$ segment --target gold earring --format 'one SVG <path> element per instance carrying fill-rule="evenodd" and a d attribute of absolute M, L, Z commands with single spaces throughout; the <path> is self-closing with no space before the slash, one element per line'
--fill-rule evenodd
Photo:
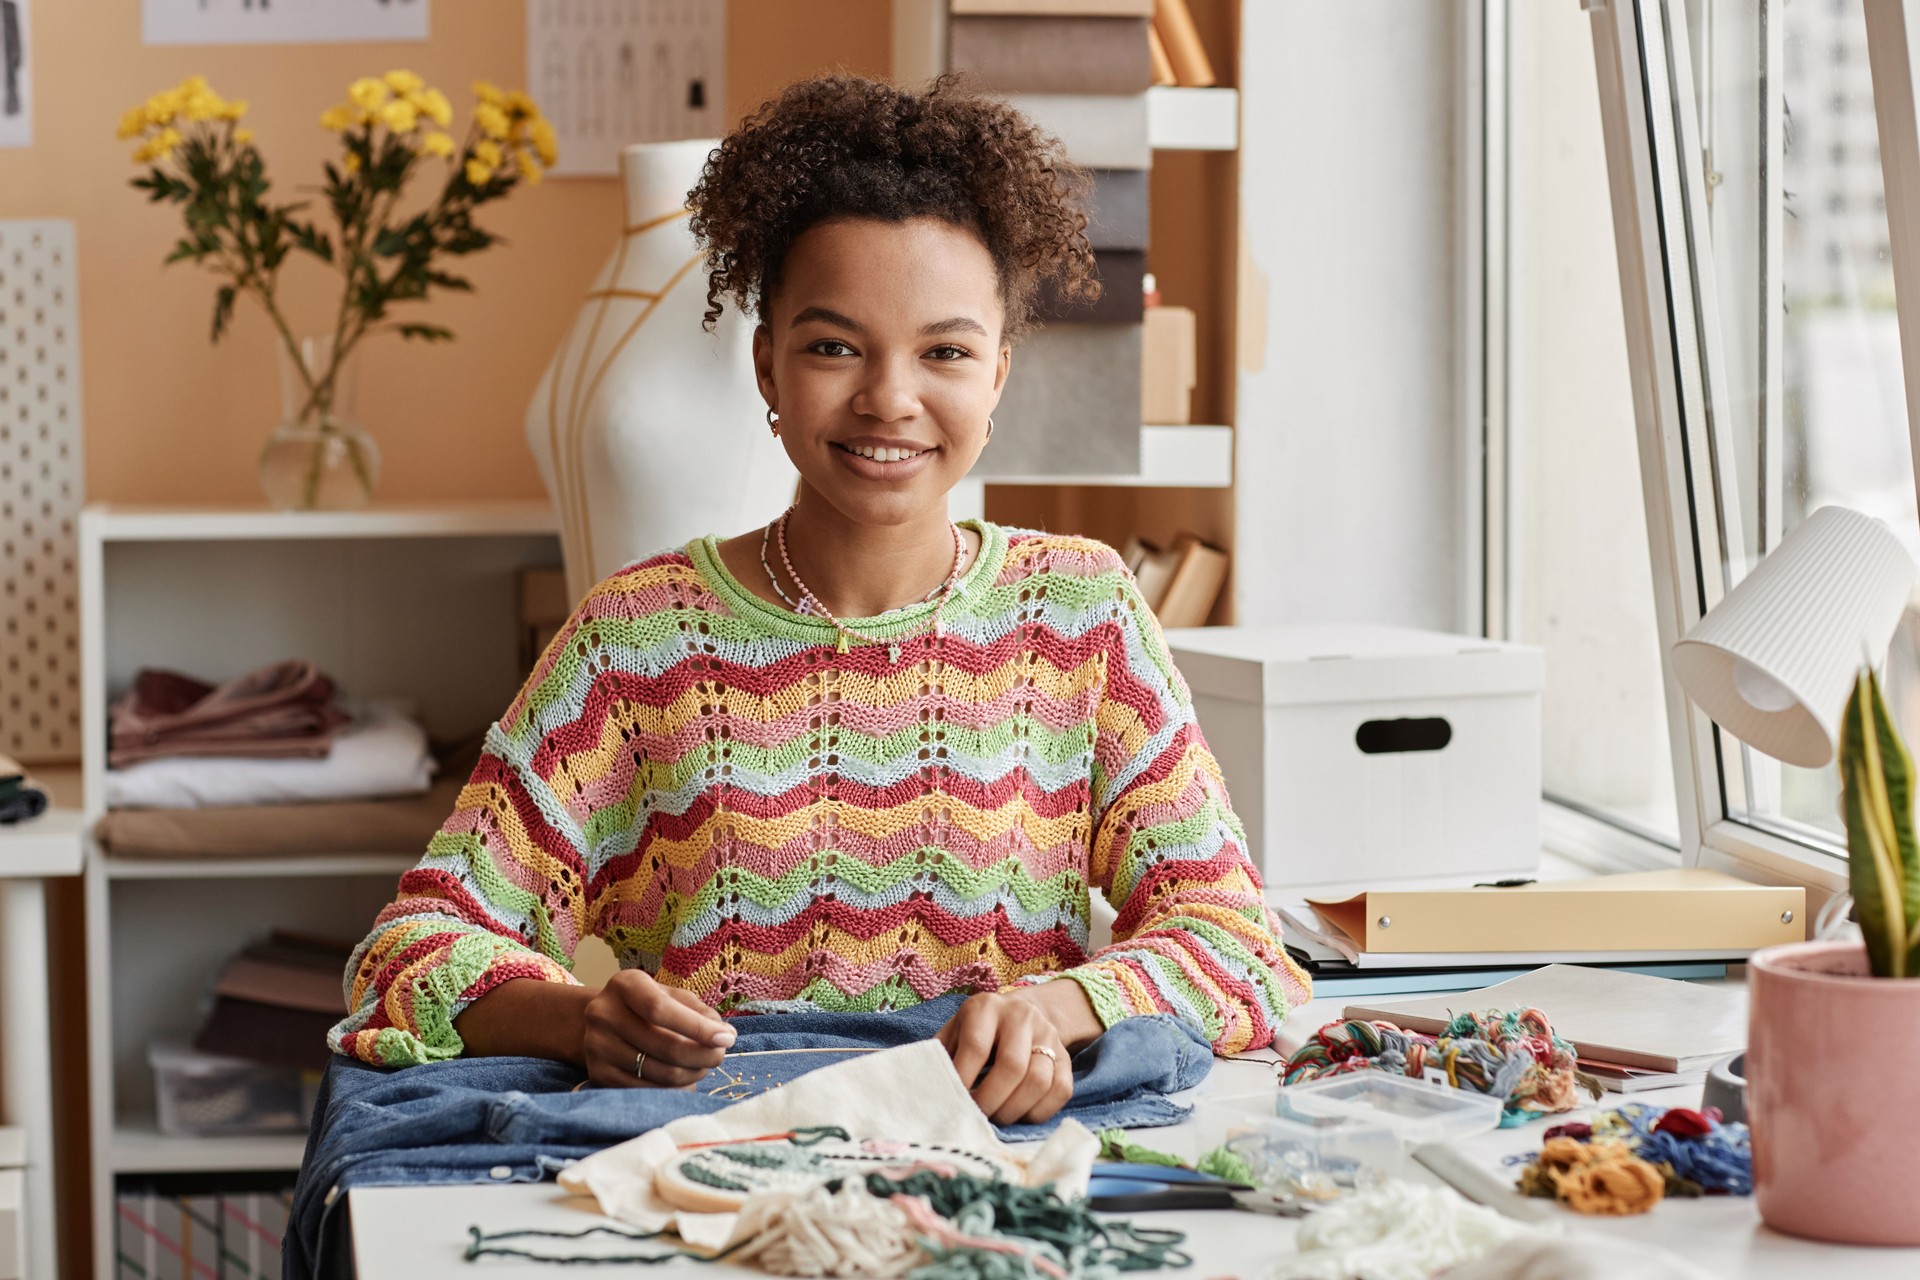
<path fill-rule="evenodd" d="M 779 427 L 780 415 L 770 407 L 766 411 L 766 420 L 772 435 L 777 438 L 779 434 Z"/>

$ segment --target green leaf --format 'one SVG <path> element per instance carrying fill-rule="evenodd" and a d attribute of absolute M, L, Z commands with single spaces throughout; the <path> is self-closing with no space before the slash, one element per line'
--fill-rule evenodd
<path fill-rule="evenodd" d="M 1916 843 L 1913 810 L 1914 764 L 1885 706 L 1876 676 L 1868 669 L 1857 681 L 1842 724 L 1840 761 L 1850 856 L 1850 879 L 1873 974 L 1877 976 L 1920 976 L 1920 951 L 1912 945 L 1915 923 L 1920 921 L 1920 843 Z"/>
<path fill-rule="evenodd" d="M 424 273 L 424 277 L 430 284 L 447 289 L 472 292 L 473 288 L 471 282 L 461 277 L 435 270 L 429 270 Z"/>
<path fill-rule="evenodd" d="M 222 285 L 217 292 L 212 327 L 212 342 L 218 343 L 231 318 L 237 289 L 231 285 Z"/>
<path fill-rule="evenodd" d="M 417 338 L 427 341 L 451 341 L 454 337 L 453 332 L 443 327 L 422 323 L 407 323 L 396 326 L 398 332 L 405 338 Z"/>

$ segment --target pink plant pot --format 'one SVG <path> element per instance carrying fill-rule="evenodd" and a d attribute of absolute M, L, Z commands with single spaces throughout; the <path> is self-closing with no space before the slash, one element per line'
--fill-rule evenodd
<path fill-rule="evenodd" d="M 1749 966 L 1750 1030 L 1745 1064 L 1747 1113 L 1752 1132 L 1756 1205 L 1767 1225 L 1794 1235 L 1851 1244 L 1920 1245 L 1920 1178 L 1914 1166 L 1920 1143 L 1920 1017 L 1920 980 L 1871 978 L 1863 945 L 1843 942 L 1814 942 L 1768 948 L 1753 956 Z"/>

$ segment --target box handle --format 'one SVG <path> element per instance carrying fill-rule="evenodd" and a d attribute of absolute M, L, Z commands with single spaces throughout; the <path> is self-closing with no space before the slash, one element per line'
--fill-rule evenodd
<path fill-rule="evenodd" d="M 1452 732 L 1450 723 L 1443 717 L 1424 717 L 1365 721 L 1356 731 L 1356 744 L 1361 752 L 1369 755 L 1437 751 L 1446 747 L 1451 742 Z"/>

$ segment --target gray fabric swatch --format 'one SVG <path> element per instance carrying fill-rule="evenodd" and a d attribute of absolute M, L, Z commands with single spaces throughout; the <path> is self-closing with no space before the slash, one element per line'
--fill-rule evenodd
<path fill-rule="evenodd" d="M 1088 94 L 1138 94 L 1153 85 L 1147 19 L 1123 17 L 1018 16 L 954 16 L 949 27 L 949 58 L 952 69 L 972 73 L 990 88 L 1005 91 Z"/>
<path fill-rule="evenodd" d="M 1146 254 L 1140 251 L 1097 250 L 1094 262 L 1103 293 L 1095 300 L 1070 303 L 1063 299 L 1050 281 L 1043 283 L 1036 301 L 1036 313 L 1046 323 L 1066 322 L 1105 324 L 1140 324 L 1144 315 L 1143 279 L 1146 269 Z"/>
<path fill-rule="evenodd" d="M 1150 209 L 1149 170 L 1101 169 L 1093 172 L 1094 185 L 1089 212 L 1090 222 L 1087 233 L 1090 244 L 1097 250 L 1144 250 L 1149 247 Z"/>
<path fill-rule="evenodd" d="M 1142 328 L 1138 325 L 1060 324 L 1044 326 L 1015 347 L 1009 378 L 994 416 L 994 433 L 974 472 L 981 477 L 1118 476 L 1140 473 Z"/>

